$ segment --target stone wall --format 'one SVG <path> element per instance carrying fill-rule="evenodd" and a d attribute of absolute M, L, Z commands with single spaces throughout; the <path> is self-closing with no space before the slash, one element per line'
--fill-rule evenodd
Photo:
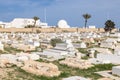
<path fill-rule="evenodd" d="M 104 28 L 97 28 L 91 29 L 93 28 L 89 29 L 91 28 L 84 29 L 86 28 L 0 28 L 0 32 L 104 32 Z M 117 29 L 113 30 L 116 31 L 116 30 Z"/>

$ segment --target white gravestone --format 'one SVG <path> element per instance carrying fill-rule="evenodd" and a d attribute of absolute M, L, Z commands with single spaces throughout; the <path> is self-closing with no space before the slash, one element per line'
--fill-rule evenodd
<path fill-rule="evenodd" d="M 80 45 L 80 48 L 87 48 L 85 43 L 83 41 Z"/>
<path fill-rule="evenodd" d="M 4 46 L 0 40 L 0 50 L 4 51 L 2 50 L 4 50 Z"/>

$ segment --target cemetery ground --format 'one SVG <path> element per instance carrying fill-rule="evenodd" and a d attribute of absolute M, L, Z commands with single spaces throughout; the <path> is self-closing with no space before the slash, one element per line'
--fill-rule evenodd
<path fill-rule="evenodd" d="M 0 49 L 0 54 L 6 54 L 9 53 L 7 54 L 11 53 L 13 54 L 23 51 L 15 48 L 14 48 L 7 44 L 6 43 L 3 51 L 1 50 Z"/>
<path fill-rule="evenodd" d="M 20 68 L 15 66 L 13 66 L 9 68 L 4 68 L 0 69 L 1 72 L 4 72 L 2 73 L 0 73 L 0 76 L 2 80 L 62 80 L 60 79 L 72 76 L 81 76 L 85 77 L 90 78 L 93 80 L 96 80 L 103 77 L 99 75 L 95 73 L 95 72 L 107 70 L 111 70 L 113 68 L 111 67 L 115 65 L 111 64 L 100 64 L 96 65 L 93 67 L 86 69 L 81 69 L 69 67 L 68 66 L 59 64 L 59 61 L 62 61 L 61 60 L 57 61 L 51 62 L 58 66 L 59 70 L 63 72 L 58 76 L 54 77 L 51 77 L 39 76 L 26 72 Z M 37 61 L 41 62 L 45 62 L 48 63 L 50 62 L 41 59 Z"/>
<path fill-rule="evenodd" d="M 21 69 L 21 68 L 14 65 L 12 67 L 6 68 L 0 68 L 0 80 L 62 80 L 60 79 L 65 78 L 73 76 L 79 76 L 89 78 L 92 80 L 96 80 L 100 78 L 102 78 L 102 76 L 101 76 L 95 72 L 110 70 L 112 70 L 112 67 L 116 65 L 110 64 L 97 64 L 92 67 L 91 67 L 87 69 L 82 69 L 70 67 L 69 66 L 60 64 L 59 61 L 63 60 L 63 59 L 51 62 L 44 60 L 41 59 L 36 61 L 40 62 L 51 63 L 52 63 L 58 66 L 58 67 L 61 72 L 62 73 L 58 76 L 54 77 L 48 77 L 35 75 L 27 72 Z M 21 52 L 23 50 L 19 50 L 15 48 L 8 46 L 10 45 L 5 45 L 5 50 L 3 53 L 1 50 L 0 54 L 9 53 L 7 54 L 11 53 L 13 54 Z M 97 45 L 91 44 L 88 48 L 84 49 L 80 48 L 79 50 L 78 48 L 79 52 L 80 52 L 84 54 L 88 53 L 87 50 L 87 49 L 95 47 L 99 47 Z M 87 59 L 90 57 L 85 57 L 87 56 L 83 57 L 81 58 L 83 59 Z M 33 51 L 34 52 L 37 50 Z M 97 52 L 96 53 L 97 55 Z"/>
<path fill-rule="evenodd" d="M 27 72 L 16 66 L 13 66 L 9 68 L 1 68 L 0 71 L 1 72 L 0 75 L 1 78 L 0 79 L 3 80 L 62 80 L 60 79 L 72 76 L 80 76 L 92 79 L 92 80 L 96 80 L 100 78 L 101 78 L 103 77 L 96 73 L 95 72 L 107 70 L 111 70 L 114 65 L 112 64 L 101 64 L 93 65 L 95 66 L 87 69 L 81 69 L 77 68 L 69 67 L 66 65 L 59 64 L 59 61 L 62 61 L 60 60 L 57 61 L 53 61 L 52 63 L 58 66 L 58 67 L 61 72 L 62 73 L 58 76 L 54 77 L 48 77 L 35 75 Z M 22 51 L 15 48 L 13 48 L 8 45 L 5 46 L 5 51 L 2 53 L 15 53 L 20 52 Z M 79 51 L 83 53 L 83 54 L 87 53 L 87 49 L 79 49 Z M 48 62 L 50 61 L 43 60 L 41 59 L 37 61 L 42 62 L 50 63 Z M 85 59 L 89 57 L 87 57 L 82 58 Z M 91 46 L 90 47 L 91 49 Z"/>

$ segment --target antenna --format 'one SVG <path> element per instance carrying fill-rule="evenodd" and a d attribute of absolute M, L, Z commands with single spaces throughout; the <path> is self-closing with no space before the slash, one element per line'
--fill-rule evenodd
<path fill-rule="evenodd" d="M 44 18 L 46 24 L 46 7 L 44 10 Z"/>

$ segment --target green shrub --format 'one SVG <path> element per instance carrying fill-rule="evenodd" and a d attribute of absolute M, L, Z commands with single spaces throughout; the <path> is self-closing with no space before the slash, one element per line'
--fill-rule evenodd
<path fill-rule="evenodd" d="M 55 39 L 51 39 L 50 43 L 54 48 L 56 45 L 56 43 L 62 43 L 63 41 L 62 40 L 58 38 L 53 38 Z"/>

